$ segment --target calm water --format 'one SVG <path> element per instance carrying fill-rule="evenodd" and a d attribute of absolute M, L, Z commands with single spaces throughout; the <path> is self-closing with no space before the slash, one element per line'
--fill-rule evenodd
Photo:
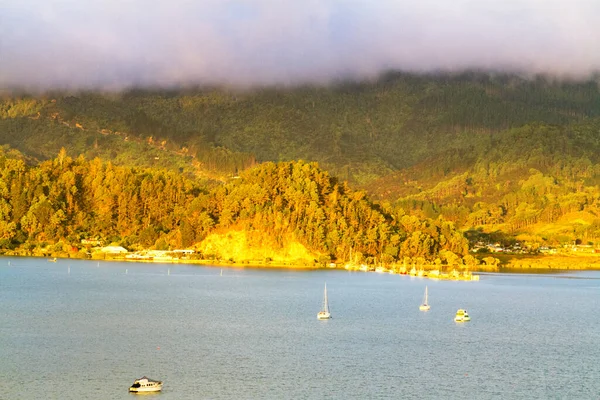
<path fill-rule="evenodd" d="M 134 379 L 144 375 L 165 381 L 163 392 L 143 398 L 172 399 L 592 399 L 600 398 L 600 272 L 585 272 L 556 275 L 484 275 L 479 282 L 434 281 L 395 275 L 339 271 L 308 271 L 223 269 L 210 267 L 59 260 L 53 264 L 43 259 L 0 258 L 0 399 L 134 399 L 127 391 Z M 328 289 L 333 320 L 317 321 L 325 281 Z M 458 308 L 467 308 L 473 320 L 467 324 L 453 323 L 453 315 Z M 428 284 L 431 310 L 425 314 L 417 309 Z"/>

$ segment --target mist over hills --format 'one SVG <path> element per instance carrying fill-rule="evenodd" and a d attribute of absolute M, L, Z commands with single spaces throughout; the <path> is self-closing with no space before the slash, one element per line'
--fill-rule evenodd
<path fill-rule="evenodd" d="M 264 85 L 328 84 L 340 79 L 375 79 L 386 70 L 393 69 L 421 73 L 462 71 L 470 68 L 583 79 L 600 69 L 600 54 L 598 50 L 600 3 L 587 0 L 519 0 L 510 2 L 457 0 L 451 3 L 439 0 L 424 0 L 419 2 L 348 0 L 324 1 L 320 0 L 242 1 L 203 0 L 194 2 L 179 0 L 149 5 L 146 1 L 89 0 L 83 4 L 77 0 L 21 1 L 3 5 L 0 29 L 0 89 L 24 87 L 31 90 L 76 89 L 104 89 L 121 90 L 137 86 L 170 87 L 180 85 L 231 85 L 237 87 Z"/>

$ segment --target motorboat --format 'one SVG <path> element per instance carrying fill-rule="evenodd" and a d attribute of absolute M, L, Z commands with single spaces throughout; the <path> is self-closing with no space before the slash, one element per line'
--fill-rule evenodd
<path fill-rule="evenodd" d="M 137 393 L 142 392 L 154 392 L 161 391 L 163 383 L 160 381 L 152 380 L 145 376 L 141 377 L 143 378 L 136 379 L 129 389 L 129 391 Z"/>

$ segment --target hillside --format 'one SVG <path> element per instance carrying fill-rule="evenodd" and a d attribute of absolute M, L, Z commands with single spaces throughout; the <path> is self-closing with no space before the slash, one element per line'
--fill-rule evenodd
<path fill-rule="evenodd" d="M 0 141 L 27 154 L 29 164 L 54 157 L 63 145 L 72 158 L 82 154 L 89 160 L 99 157 L 120 166 L 168 169 L 192 179 L 203 178 L 205 183 L 226 180 L 263 161 L 313 160 L 333 175 L 367 191 L 377 201 L 421 218 L 444 218 L 462 229 L 503 237 L 509 242 L 522 239 L 536 247 L 573 241 L 594 242 L 600 238 L 598 203 L 598 161 L 600 133 L 600 93 L 597 79 L 584 82 L 558 81 L 542 77 L 528 79 L 510 75 L 471 72 L 453 75 L 421 75 L 390 73 L 373 82 L 343 82 L 327 87 L 265 88 L 241 91 L 219 88 L 204 88 L 156 91 L 134 90 L 122 93 L 48 93 L 38 96 L 13 96 L 0 102 Z M 567 219 L 574 212 L 585 212 L 586 218 Z M 488 240 L 485 235 L 472 235 L 473 240 Z"/>
<path fill-rule="evenodd" d="M 28 154 L 36 155 L 41 159 L 53 157 L 64 144 L 72 157 L 85 152 L 90 159 L 97 155 L 119 163 L 127 161 L 119 154 L 136 153 L 124 139 L 149 142 L 183 157 L 177 169 L 190 163 L 189 156 L 202 163 L 205 169 L 230 173 L 253 165 L 254 161 L 281 161 L 301 159 L 315 161 L 334 174 L 352 182 L 366 183 L 394 171 L 409 167 L 450 149 L 461 152 L 485 148 L 498 132 L 532 123 L 563 125 L 600 115 L 600 95 L 596 81 L 578 83 L 558 82 L 542 78 L 530 80 L 511 75 L 468 73 L 457 75 L 418 75 L 391 73 L 374 82 L 344 82 L 328 87 L 269 88 L 240 91 L 221 89 L 191 89 L 176 91 L 148 91 L 138 90 L 117 94 L 81 93 L 68 94 L 50 93 L 38 97 L 24 96 L 5 99 L 0 105 L 0 140 Z M 134 160 L 149 166 L 157 155 L 145 148 Z"/>
<path fill-rule="evenodd" d="M 72 160 L 63 150 L 57 157 L 34 167 L 27 167 L 23 160 L 0 150 L 0 251 L 15 254 L 56 254 L 89 257 L 91 250 L 87 240 L 104 244 L 115 243 L 132 250 L 182 248 L 196 247 L 207 259 L 246 261 L 269 258 L 282 262 L 309 264 L 331 261 L 365 263 L 425 262 L 456 266 L 473 265 L 474 261 L 467 253 L 467 240 L 449 223 L 439 220 L 418 219 L 397 214 L 394 209 L 384 210 L 371 202 L 363 192 L 353 190 L 313 164 L 300 162 L 266 163 L 243 172 L 241 176 L 222 185 L 210 188 L 176 173 L 163 170 L 120 167 L 95 159 L 87 162 L 82 156 Z"/>
<path fill-rule="evenodd" d="M 474 151 L 460 159 L 460 153 L 452 152 L 373 182 L 367 188 L 377 198 L 396 199 L 395 203 L 409 213 L 423 217 L 435 218 L 440 216 L 451 221 L 463 229 L 478 229 L 484 232 L 504 232 L 506 243 L 514 242 L 515 238 L 535 243 L 556 246 L 578 240 L 585 243 L 597 241 L 600 237 L 600 168 L 599 164 L 600 144 L 600 120 L 592 119 L 584 122 L 562 126 L 532 124 L 498 133 L 489 147 L 480 152 Z"/>

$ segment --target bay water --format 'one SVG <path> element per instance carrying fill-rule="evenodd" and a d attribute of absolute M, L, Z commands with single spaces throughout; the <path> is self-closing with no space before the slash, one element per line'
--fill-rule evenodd
<path fill-rule="evenodd" d="M 437 281 L 398 275 L 330 270 L 244 269 L 191 265 L 108 262 L 0 257 L 0 399 L 133 399 L 127 388 L 142 375 L 165 382 L 162 392 L 149 397 L 162 399 L 600 399 L 600 272 L 591 271 L 541 274 L 482 274 L 479 282 Z M 333 320 L 317 321 L 326 282 Z M 473 320 L 458 324 L 452 320 L 458 308 L 465 308 Z M 427 284 L 431 311 L 418 311 Z"/>

